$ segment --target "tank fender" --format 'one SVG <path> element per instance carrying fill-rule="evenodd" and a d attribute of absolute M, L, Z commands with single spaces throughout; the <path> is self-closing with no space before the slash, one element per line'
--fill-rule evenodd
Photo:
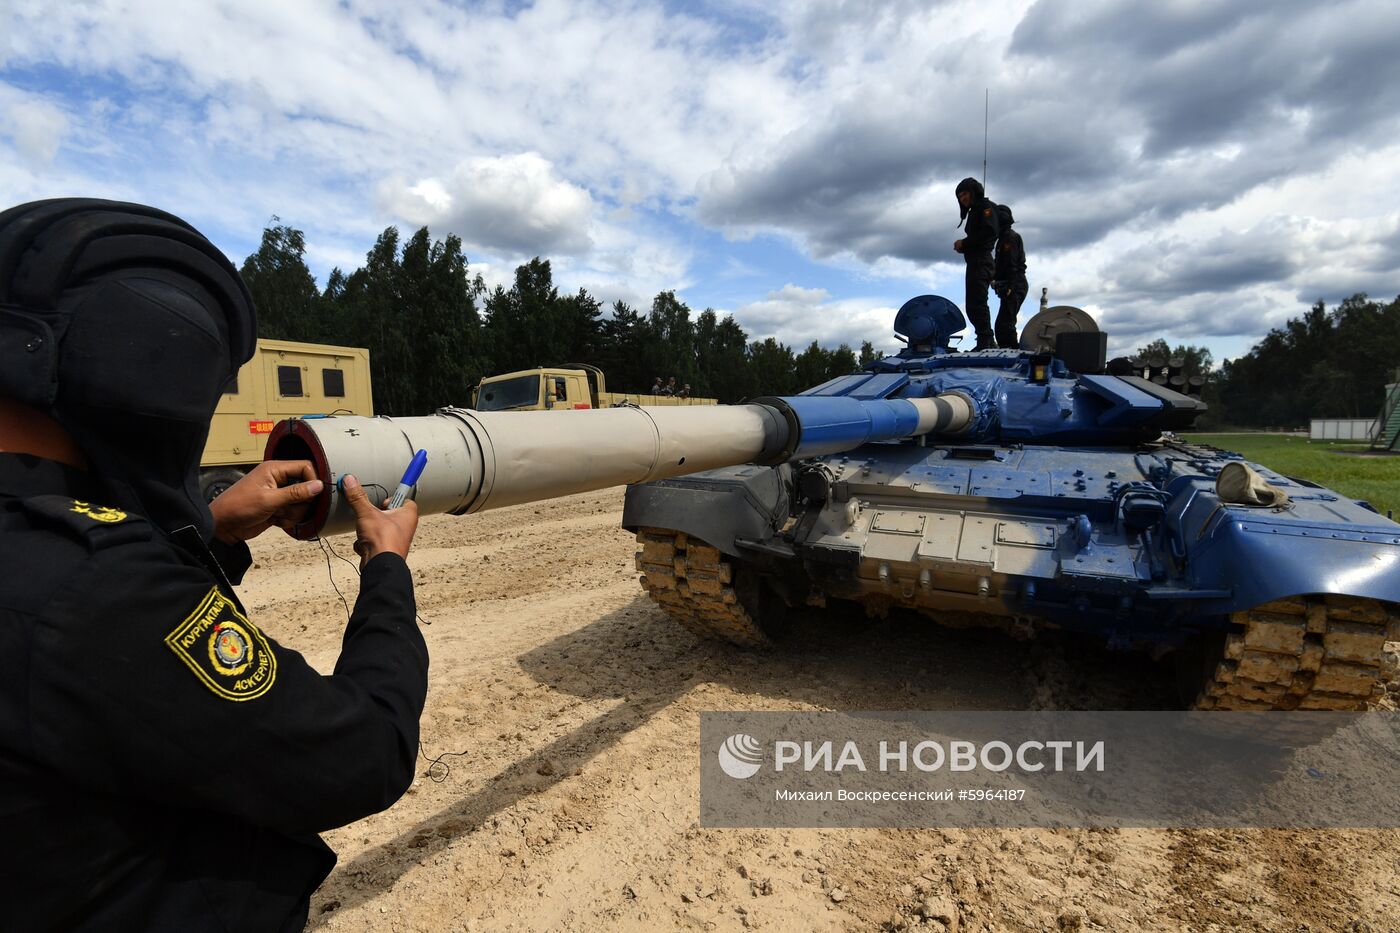
<path fill-rule="evenodd" d="M 682 477 L 628 486 L 625 497 L 621 527 L 633 532 L 642 527 L 674 529 L 701 539 L 731 556 L 741 556 L 735 544 L 735 538 L 764 540 L 775 536 L 787 521 L 791 508 L 793 474 L 790 466 L 785 464 L 775 467 L 749 465 L 713 470 Z"/>
<path fill-rule="evenodd" d="M 1205 611 L 1222 613 L 1244 610 L 1278 599 L 1306 594 L 1335 594 L 1400 603 L 1400 528 L 1393 534 L 1377 529 L 1358 530 L 1326 529 L 1294 522 L 1271 521 L 1267 511 L 1257 515 L 1240 509 L 1220 508 L 1207 518 L 1199 532 L 1185 534 L 1188 574 L 1192 588 L 1231 590 L 1231 596 L 1201 606 Z M 1198 493 L 1201 506 L 1215 497 L 1209 493 Z"/>

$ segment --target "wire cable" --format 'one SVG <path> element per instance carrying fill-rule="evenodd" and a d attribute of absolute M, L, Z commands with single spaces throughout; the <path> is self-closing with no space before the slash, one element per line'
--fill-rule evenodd
<path fill-rule="evenodd" d="M 434 757 L 429 757 L 423 750 L 420 741 L 419 752 L 420 756 L 429 763 L 429 767 L 425 773 L 434 783 L 444 783 L 451 771 L 451 767 L 442 759 L 450 757 L 464 757 L 470 753 L 466 750 L 455 752 L 446 752 Z"/>
<path fill-rule="evenodd" d="M 455 752 L 446 752 L 431 758 L 423 751 L 420 739 L 419 755 L 430 764 L 425 775 L 435 783 L 444 783 L 450 774 L 452 768 L 442 759 L 450 757 L 464 757 L 470 753 L 466 750 Z M 315 539 L 320 547 L 325 558 L 330 582 L 345 609 L 348 623 L 350 618 L 350 611 L 347 600 L 335 581 L 331 561 L 332 556 L 348 564 L 359 577 L 359 567 L 337 552 L 327 540 L 319 537 Z M 423 626 L 432 624 L 417 613 L 415 617 Z"/>
<path fill-rule="evenodd" d="M 320 547 L 325 558 L 328 573 L 328 577 L 333 588 L 340 599 L 345 610 L 348 625 L 350 617 L 350 611 L 347 600 L 335 581 L 331 561 L 331 556 L 334 552 L 325 540 L 319 537 L 315 539 Z"/>
<path fill-rule="evenodd" d="M 328 540 L 319 537 L 315 539 L 322 548 L 323 554 L 328 552 L 327 561 L 328 574 L 331 583 L 346 609 L 347 623 L 350 617 L 350 612 L 347 601 L 335 581 L 330 560 L 331 555 L 350 566 L 357 576 L 360 576 L 359 568 L 356 564 L 337 552 Z M 415 618 L 421 625 L 431 625 L 432 623 L 419 613 L 415 612 Z"/>

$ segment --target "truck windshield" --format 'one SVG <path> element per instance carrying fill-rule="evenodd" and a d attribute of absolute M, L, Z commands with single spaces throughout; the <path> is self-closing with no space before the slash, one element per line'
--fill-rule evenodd
<path fill-rule="evenodd" d="M 494 411 L 538 404 L 540 397 L 540 374 L 534 374 L 515 378 L 485 383 L 480 388 L 477 404 L 478 411 Z"/>

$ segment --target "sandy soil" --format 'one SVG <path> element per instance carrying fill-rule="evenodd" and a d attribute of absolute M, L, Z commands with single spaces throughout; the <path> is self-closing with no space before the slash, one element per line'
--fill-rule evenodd
<path fill-rule="evenodd" d="M 432 517 L 421 522 L 411 561 L 432 661 L 431 688 L 422 726 L 423 761 L 413 787 L 391 810 L 326 835 L 341 862 L 313 899 L 309 930 L 737 929 L 1114 930 L 1388 931 L 1400 929 L 1400 831 L 711 830 L 698 827 L 698 714 L 701 710 L 1123 708 L 1161 706 L 1169 688 L 1165 671 L 1147 661 L 1107 653 L 1091 644 L 1048 636 L 1022 643 L 993 632 L 943 630 L 915 617 L 875 623 L 834 613 L 799 646 L 777 655 L 751 654 L 694 639 L 643 597 L 633 567 L 634 540 L 619 528 L 621 488 L 466 518 Z M 352 601 L 357 579 L 351 564 L 273 532 L 254 542 L 255 568 L 241 589 L 255 622 L 326 672 L 334 665 L 346 613 L 331 581 Z M 353 558 L 348 539 L 329 542 L 340 555 Z"/>

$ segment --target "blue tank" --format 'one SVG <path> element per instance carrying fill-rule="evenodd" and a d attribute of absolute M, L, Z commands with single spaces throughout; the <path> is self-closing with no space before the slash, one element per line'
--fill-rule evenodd
<path fill-rule="evenodd" d="M 1018 350 L 959 352 L 950 343 L 966 324 L 957 306 L 935 295 L 906 302 L 894 321 L 905 350 L 793 397 L 757 400 L 785 414 L 792 424 L 794 457 L 770 466 L 749 464 L 632 486 L 627 493 L 622 525 L 637 533 L 642 587 L 682 625 L 701 636 L 767 648 L 792 636 L 830 600 L 854 600 L 876 617 L 904 607 L 945 623 L 995 625 L 1028 632 L 1047 627 L 1099 634 L 1114 647 L 1176 650 L 1194 673 L 1185 704 L 1206 709 L 1363 709 L 1381 694 L 1383 643 L 1400 637 L 1400 527 L 1368 505 L 1303 479 L 1285 477 L 1228 452 L 1178 439 L 1206 408 L 1199 399 L 1105 362 L 1106 337 L 1081 310 L 1053 307 L 1029 321 Z M 889 438 L 901 425 L 871 430 L 872 402 L 916 401 L 937 426 L 927 433 L 860 444 L 863 437 Z M 802 424 L 822 424 L 823 437 L 802 436 Z"/>

